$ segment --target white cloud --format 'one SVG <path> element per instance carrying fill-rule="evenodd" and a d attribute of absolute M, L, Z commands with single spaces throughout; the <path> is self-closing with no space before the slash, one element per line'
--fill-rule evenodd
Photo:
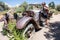
<path fill-rule="evenodd" d="M 28 3 L 29 4 L 40 4 L 38 2 L 30 3 L 32 2 Z"/>
<path fill-rule="evenodd" d="M 5 2 L 6 5 L 8 5 L 8 7 L 12 7 L 12 6 Z"/>
<path fill-rule="evenodd" d="M 36 3 L 32 3 L 34 4 L 38 4 L 38 2 L 34 2 Z"/>
<path fill-rule="evenodd" d="M 48 4 L 45 5 L 48 7 Z"/>
<path fill-rule="evenodd" d="M 17 4 L 16 7 L 19 7 L 20 4 Z"/>

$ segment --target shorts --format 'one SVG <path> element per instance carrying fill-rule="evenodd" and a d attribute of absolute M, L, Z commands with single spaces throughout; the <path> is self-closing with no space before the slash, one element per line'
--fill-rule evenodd
<path fill-rule="evenodd" d="M 44 19 L 48 19 L 48 15 L 44 15 L 42 12 L 42 16 Z"/>

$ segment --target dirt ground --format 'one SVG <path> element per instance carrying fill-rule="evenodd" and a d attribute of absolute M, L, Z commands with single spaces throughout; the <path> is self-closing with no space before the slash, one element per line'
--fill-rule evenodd
<path fill-rule="evenodd" d="M 58 15 L 53 15 L 53 16 L 50 21 L 50 25 L 49 28 L 44 27 L 39 31 L 33 34 L 28 40 L 60 40 L 60 14 Z M 0 40 L 8 40 L 10 39 L 6 36 L 3 36 L 1 32 L 2 30 L 2 26 L 4 22 L 0 22 Z"/>
<path fill-rule="evenodd" d="M 8 37 L 3 35 L 1 31 L 3 30 L 3 28 L 4 22 L 0 22 L 0 40 L 9 40 L 9 38 Z"/>
<path fill-rule="evenodd" d="M 56 15 L 53 15 L 53 16 L 50 21 L 50 25 L 49 28 L 43 27 L 42 30 L 39 31 L 32 35 L 28 40 L 60 40 L 60 28 L 59 30 L 60 26 L 60 14 Z"/>

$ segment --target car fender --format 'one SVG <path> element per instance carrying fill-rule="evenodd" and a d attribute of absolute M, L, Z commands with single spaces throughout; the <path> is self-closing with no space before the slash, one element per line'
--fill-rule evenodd
<path fill-rule="evenodd" d="M 27 17 L 25 16 L 19 20 L 16 24 L 16 28 L 18 29 L 22 29 L 26 27 L 25 26 L 30 22 L 31 19 L 32 21 L 32 17 Z"/>

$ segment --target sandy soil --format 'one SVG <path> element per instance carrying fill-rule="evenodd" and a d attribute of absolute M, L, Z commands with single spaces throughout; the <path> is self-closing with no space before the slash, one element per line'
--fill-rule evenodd
<path fill-rule="evenodd" d="M 2 27 L 3 29 L 4 22 L 0 22 L 0 40 L 8 40 L 10 39 L 6 36 L 2 35 L 1 31 L 3 30 Z"/>
<path fill-rule="evenodd" d="M 49 33 L 49 30 L 51 29 L 44 27 L 43 26 L 42 30 L 39 31 L 32 35 L 28 40 L 55 40 L 55 38 L 51 36 L 52 37 L 48 38 L 49 36 L 47 34 L 47 37 L 45 36 L 47 33 L 52 34 L 54 33 Z M 53 15 L 53 16 L 50 21 L 50 23 L 54 23 L 55 22 L 60 21 L 60 14 L 56 15 Z M 59 38 L 59 40 L 60 40 L 60 39 Z"/>
<path fill-rule="evenodd" d="M 54 37 L 50 38 L 51 39 L 47 38 L 46 38 L 45 34 L 49 32 L 48 31 L 51 29 L 44 27 L 43 26 L 42 30 L 39 31 L 33 34 L 28 40 L 54 40 Z M 0 22 L 0 40 L 8 40 L 10 39 L 6 36 L 3 36 L 1 32 L 3 27 L 4 22 Z M 53 18 L 51 18 L 50 23 L 54 23 L 55 22 L 60 21 L 60 14 L 58 15 L 53 15 Z"/>

